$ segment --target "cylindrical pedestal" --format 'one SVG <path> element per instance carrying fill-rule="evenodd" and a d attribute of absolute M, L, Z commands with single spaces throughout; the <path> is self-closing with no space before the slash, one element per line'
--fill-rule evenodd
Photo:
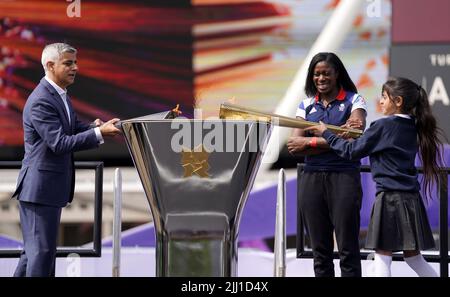
<path fill-rule="evenodd" d="M 151 120 L 135 119 L 121 122 L 127 144 L 140 177 L 153 214 L 156 234 L 156 276 L 237 276 L 237 239 L 240 218 L 262 157 L 262 153 L 271 132 L 271 124 L 266 122 L 220 120 L 208 121 L 180 119 L 168 120 Z"/>

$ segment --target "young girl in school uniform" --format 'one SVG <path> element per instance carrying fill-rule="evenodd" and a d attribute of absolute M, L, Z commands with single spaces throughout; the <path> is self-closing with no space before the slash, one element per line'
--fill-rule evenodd
<path fill-rule="evenodd" d="M 434 241 L 424 205 L 420 193 L 417 171 L 414 163 L 416 154 L 419 150 L 424 172 L 424 183 L 426 196 L 430 194 L 432 184 L 438 180 L 438 165 L 443 160 L 440 151 L 442 147 L 441 132 L 431 111 L 426 92 L 421 86 L 406 78 L 396 77 L 388 80 L 382 87 L 381 109 L 385 117 L 375 121 L 371 125 L 360 138 L 350 141 L 341 138 L 329 131 L 323 123 L 319 125 L 306 129 L 326 139 L 330 147 L 340 156 L 347 159 L 358 159 L 369 155 L 373 178 L 376 183 L 376 199 L 373 206 L 366 244 L 366 248 L 375 250 L 375 276 L 391 276 L 391 270 L 392 252 L 403 251 L 405 262 L 420 276 L 438 276 L 432 268 L 424 259 L 419 250 L 434 248 Z"/>

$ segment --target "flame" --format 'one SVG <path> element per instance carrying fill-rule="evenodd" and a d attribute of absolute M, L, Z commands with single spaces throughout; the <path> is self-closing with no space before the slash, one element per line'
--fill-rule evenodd
<path fill-rule="evenodd" d="M 182 111 L 179 110 L 179 104 L 177 104 L 176 107 L 171 110 L 171 111 L 177 115 L 178 116 L 182 114 Z"/>

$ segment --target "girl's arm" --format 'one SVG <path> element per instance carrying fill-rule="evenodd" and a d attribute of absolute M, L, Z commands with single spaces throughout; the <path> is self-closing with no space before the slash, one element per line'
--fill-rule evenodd
<path fill-rule="evenodd" d="M 304 129 L 314 133 L 316 136 L 322 136 L 327 142 L 332 150 L 333 150 L 341 157 L 350 160 L 360 159 L 361 158 L 367 156 L 384 148 L 386 143 L 383 139 L 383 127 L 380 123 L 380 121 L 375 121 L 364 133 L 361 137 L 351 141 L 346 140 L 339 137 L 327 129 L 326 125 L 322 123 L 320 125 Z"/>

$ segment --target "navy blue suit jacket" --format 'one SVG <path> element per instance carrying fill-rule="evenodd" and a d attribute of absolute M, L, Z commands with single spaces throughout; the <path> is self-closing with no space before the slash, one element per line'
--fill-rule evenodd
<path fill-rule="evenodd" d="M 75 173 L 73 159 L 73 152 L 97 147 L 99 144 L 94 130 L 87 124 L 78 121 L 68 97 L 67 97 L 71 118 L 70 124 L 64 104 L 59 94 L 43 77 L 39 84 L 28 98 L 24 108 L 23 117 L 23 122 L 25 149 L 25 153 L 17 184 L 16 190 L 12 197 L 18 196 L 18 200 L 58 207 L 64 207 L 73 200 Z"/>

